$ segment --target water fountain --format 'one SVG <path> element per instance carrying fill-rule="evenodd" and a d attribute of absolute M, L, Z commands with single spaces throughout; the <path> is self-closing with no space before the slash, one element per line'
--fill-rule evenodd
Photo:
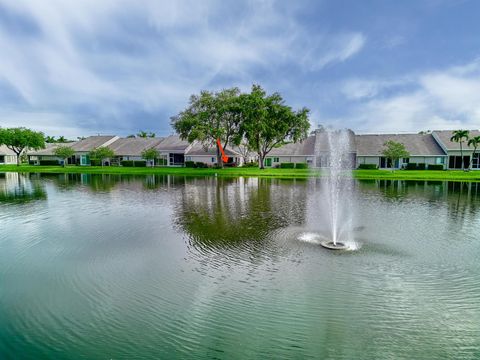
<path fill-rule="evenodd" d="M 321 206 L 323 209 L 322 214 L 326 215 L 329 231 L 328 238 L 320 241 L 320 245 L 331 250 L 344 250 L 354 248 L 352 208 L 352 181 L 347 172 L 352 169 L 351 142 L 351 132 L 347 130 L 326 130 L 317 134 L 316 148 L 317 156 L 323 156 L 324 162 L 322 171 L 325 173 L 321 194 L 322 192 Z"/>

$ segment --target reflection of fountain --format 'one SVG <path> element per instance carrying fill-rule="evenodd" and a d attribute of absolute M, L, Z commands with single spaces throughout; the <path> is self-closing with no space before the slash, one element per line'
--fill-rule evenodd
<path fill-rule="evenodd" d="M 330 131 L 321 130 L 316 133 L 316 146 L 317 165 L 322 167 L 323 179 L 320 194 L 317 205 L 318 212 L 315 216 L 317 225 L 323 226 L 324 234 L 318 235 L 315 241 L 324 247 L 332 250 L 355 249 L 356 245 L 353 239 L 352 198 L 352 181 L 349 172 L 353 167 L 353 163 L 354 159 L 352 155 L 353 146 L 353 139 L 352 132 L 348 130 Z M 303 235 L 298 240 L 305 241 L 304 237 L 311 238 L 315 238 L 311 232 Z M 318 218 L 325 223 L 318 224 Z"/>

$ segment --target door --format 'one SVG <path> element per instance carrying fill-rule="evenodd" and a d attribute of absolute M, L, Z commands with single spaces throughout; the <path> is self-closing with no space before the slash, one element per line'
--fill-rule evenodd
<path fill-rule="evenodd" d="M 266 158 L 265 161 L 265 166 L 270 167 L 272 166 L 272 158 Z"/>

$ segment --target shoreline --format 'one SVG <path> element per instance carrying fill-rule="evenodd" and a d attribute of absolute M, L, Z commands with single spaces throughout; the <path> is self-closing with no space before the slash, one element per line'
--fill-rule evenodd
<path fill-rule="evenodd" d="M 267 169 L 261 170 L 257 168 L 226 168 L 222 169 L 204 168 L 199 169 L 180 167 L 176 168 L 172 167 L 144 167 L 140 168 L 128 167 L 92 167 L 68 166 L 64 168 L 59 166 L 15 165 L 0 165 L 0 172 L 41 173 L 56 173 L 61 174 L 65 173 L 100 174 L 137 175 L 171 175 L 192 177 L 201 176 L 234 177 L 255 177 L 270 178 L 303 179 L 312 178 L 321 176 L 321 171 L 316 169 Z M 354 178 L 361 180 L 402 180 L 425 181 L 457 181 L 480 182 L 480 171 L 471 171 L 467 172 L 460 170 L 449 170 L 445 171 L 429 170 L 397 170 L 393 173 L 389 170 L 353 170 L 352 173 Z"/>

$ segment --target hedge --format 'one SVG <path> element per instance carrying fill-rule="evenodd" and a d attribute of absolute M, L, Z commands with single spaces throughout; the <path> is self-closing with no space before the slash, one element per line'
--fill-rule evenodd
<path fill-rule="evenodd" d="M 40 160 L 39 163 L 40 165 L 45 166 L 51 166 L 60 165 L 60 162 L 57 160 Z"/>
<path fill-rule="evenodd" d="M 404 168 L 407 170 L 417 170 L 417 163 L 407 163 L 406 167 Z"/>
<path fill-rule="evenodd" d="M 426 164 L 424 163 L 418 163 L 417 168 L 417 170 L 425 170 L 426 168 Z"/>
<path fill-rule="evenodd" d="M 295 166 L 296 169 L 308 169 L 308 164 L 306 163 L 296 163 Z"/>
<path fill-rule="evenodd" d="M 195 162 L 193 161 L 185 161 L 185 167 L 190 168 L 194 168 L 195 166 Z"/>
<path fill-rule="evenodd" d="M 428 170 L 444 170 L 444 169 L 443 165 L 439 164 L 429 164 L 428 166 Z"/>
<path fill-rule="evenodd" d="M 281 163 L 280 166 L 280 168 L 285 169 L 293 169 L 295 167 L 295 163 Z"/>
<path fill-rule="evenodd" d="M 375 164 L 359 164 L 358 169 L 371 170 L 377 170 L 378 168 L 379 167 Z"/>
<path fill-rule="evenodd" d="M 121 165 L 125 167 L 146 167 L 146 161 L 142 160 L 123 160 L 122 162 L 121 160 Z"/>
<path fill-rule="evenodd" d="M 201 162 L 195 162 L 195 166 L 193 167 L 198 168 L 206 168 L 209 166 L 205 163 Z"/>
<path fill-rule="evenodd" d="M 256 167 L 260 166 L 258 164 L 258 162 L 248 162 L 244 163 L 242 167 L 246 167 L 248 168 L 252 167 Z"/>
<path fill-rule="evenodd" d="M 95 159 L 91 159 L 90 161 L 90 165 L 93 166 L 102 166 L 102 161 L 100 160 Z"/>

